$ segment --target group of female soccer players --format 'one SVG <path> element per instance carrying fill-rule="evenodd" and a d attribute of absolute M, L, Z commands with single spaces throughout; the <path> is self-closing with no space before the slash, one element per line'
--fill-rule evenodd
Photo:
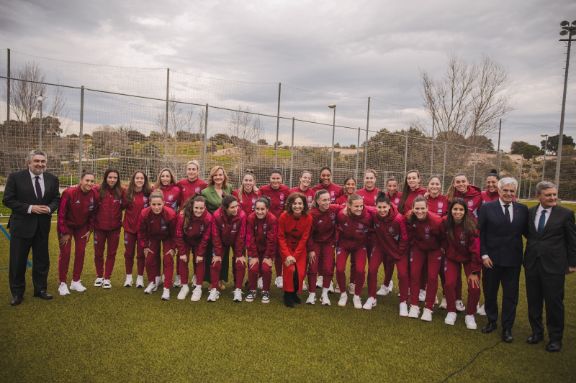
<path fill-rule="evenodd" d="M 177 299 L 186 299 L 192 286 L 191 301 L 200 301 L 204 282 L 209 283 L 207 302 L 217 301 L 228 280 L 230 259 L 234 283 L 233 301 L 254 302 L 260 289 L 261 303 L 269 303 L 274 268 L 276 286 L 284 290 L 284 304 L 290 308 L 301 302 L 297 292 L 308 289 L 307 304 L 316 304 L 318 286 L 322 305 L 331 305 L 329 292 L 339 293 L 338 306 L 346 306 L 350 293 L 355 308 L 369 310 L 377 305 L 377 295 L 388 295 L 393 289 L 392 274 L 396 268 L 399 287 L 399 315 L 431 322 L 440 276 L 444 297 L 440 305 L 448 311 L 445 323 L 454 325 L 457 311 L 466 311 L 465 322 L 468 329 L 476 329 L 475 315 L 479 306 L 482 263 L 475 217 L 481 204 L 498 198 L 496 171 L 487 175 L 485 191 L 470 184 L 464 174 L 456 174 L 446 195 L 441 195 L 441 180 L 433 175 L 425 186 L 417 170 L 410 170 L 406 175 L 402 191 L 398 191 L 398 180 L 387 178 L 383 192 L 376 187 L 377 173 L 371 169 L 365 170 L 362 189 L 357 189 L 355 178 L 347 178 L 342 187 L 333 182 L 330 167 L 321 168 L 319 184 L 312 186 L 312 173 L 304 170 L 297 186 L 291 189 L 284 185 L 280 171 L 272 170 L 267 185 L 257 187 L 254 172 L 246 171 L 239 189 L 233 190 L 223 166 L 213 166 L 207 183 L 199 178 L 199 162 L 190 160 L 186 169 L 186 177 L 178 182 L 168 167 L 161 170 L 153 187 L 143 171 L 135 171 L 126 189 L 121 186 L 119 171 L 107 169 L 100 185 L 95 185 L 95 174 L 84 172 L 79 184 L 63 191 L 58 217 L 60 296 L 87 290 L 80 282 L 86 246 L 93 231 L 94 257 L 97 276 L 93 286 L 109 289 L 121 232 L 124 228 L 126 287 L 133 286 L 134 257 L 137 265 L 136 285 L 150 295 L 162 285 L 162 300 L 169 300 L 171 288 L 180 287 Z M 72 280 L 68 288 L 67 280 L 72 240 L 76 243 Z M 468 290 L 467 305 L 461 301 L 462 267 L 465 273 Z M 381 264 L 384 268 L 384 282 L 377 292 L 377 276 Z M 368 298 L 362 303 L 361 294 L 367 278 Z M 348 262 L 350 283 L 346 285 L 346 271 Z M 419 301 L 425 302 L 421 316 Z M 149 282 L 145 288 L 144 271 Z M 332 286 L 335 272 L 337 287 Z"/>

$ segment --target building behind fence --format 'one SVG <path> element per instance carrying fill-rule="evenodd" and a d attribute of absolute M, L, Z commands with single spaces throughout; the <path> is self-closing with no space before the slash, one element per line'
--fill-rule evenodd
<path fill-rule="evenodd" d="M 535 184 L 543 178 L 554 179 L 555 158 L 548 155 L 529 160 L 473 145 L 462 139 L 444 140 L 434 139 L 405 123 L 403 132 L 394 131 L 386 122 L 390 120 L 387 109 L 376 99 L 345 98 L 338 100 L 335 110 L 326 108 L 333 100 L 319 97 L 311 92 L 272 83 L 247 83 L 201 78 L 168 70 L 87 66 L 94 77 L 74 79 L 78 64 L 39 58 L 4 51 L 5 58 L 0 65 L 3 99 L 0 103 L 0 112 L 6 121 L 0 126 L 0 185 L 11 171 L 22 168 L 27 151 L 40 147 L 49 153 L 49 170 L 60 176 L 63 185 L 75 184 L 83 168 L 101 175 L 108 166 L 118 169 L 125 182 L 135 170 L 144 170 L 154 181 L 161 167 L 171 167 L 179 177 L 185 177 L 185 163 L 193 158 L 201 162 L 201 173 L 205 178 L 213 165 L 223 165 L 237 187 L 245 170 L 253 169 L 259 185 L 266 183 L 271 169 L 280 168 L 286 184 L 296 186 L 302 170 L 310 170 L 317 177 L 321 166 L 332 166 L 335 182 L 341 183 L 349 176 L 356 176 L 360 188 L 364 169 L 372 168 L 378 171 L 378 187 L 382 188 L 386 179 L 394 175 L 401 183 L 408 169 L 419 169 L 424 183 L 432 175 L 440 176 L 445 191 L 455 173 L 465 173 L 473 184 L 483 186 L 486 174 L 492 169 L 520 179 L 520 197 L 533 197 Z M 18 121 L 15 117 L 15 88 L 23 83 L 45 86 L 43 106 L 33 105 L 34 114 L 30 121 Z M 572 151 L 568 150 L 562 160 L 560 192 L 564 199 L 576 199 L 576 162 Z M 31 62 L 46 72 L 46 77 L 36 82 L 18 77 L 19 69 Z M 50 98 L 63 101 L 64 107 L 59 117 L 50 116 Z M 319 122 L 317 115 L 326 115 L 331 122 Z"/>

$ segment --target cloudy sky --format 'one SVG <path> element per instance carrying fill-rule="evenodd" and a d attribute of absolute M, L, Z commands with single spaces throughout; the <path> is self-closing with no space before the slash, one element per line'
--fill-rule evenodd
<path fill-rule="evenodd" d="M 267 114 L 276 114 L 278 83 L 282 82 L 282 115 L 331 124 L 332 114 L 327 105 L 337 103 L 337 124 L 365 128 L 367 96 L 373 97 L 371 129 L 399 130 L 414 121 L 429 125 L 423 106 L 420 77 L 423 70 L 437 78 L 442 76 L 449 56 L 455 55 L 473 64 L 486 55 L 503 66 L 510 76 L 506 91 L 514 109 L 503 122 L 502 147 L 507 150 L 511 142 L 520 138 L 536 145 L 541 134 L 558 134 L 566 49 L 564 43 L 558 41 L 559 21 L 576 19 L 576 2 L 568 0 L 458 1 L 186 1 L 28 1 L 0 0 L 0 72 L 6 74 L 6 47 L 11 49 L 13 74 L 26 62 L 35 61 L 45 73 L 47 81 L 161 98 L 165 96 L 166 68 L 170 68 L 171 93 L 179 100 L 235 108 L 240 107 Z M 88 128 L 105 124 L 152 128 L 163 107 L 162 103 L 87 92 L 86 120 Z M 78 90 L 64 90 L 66 128 L 69 133 L 78 128 Z M 567 104 L 566 134 L 576 136 L 576 74 L 572 69 Z M 296 130 L 301 141 L 329 142 L 330 128 L 299 123 Z M 356 131 L 340 128 L 337 134 L 343 144 L 355 143 Z M 273 134 L 275 119 L 262 118 L 266 134 Z M 210 111 L 214 122 L 226 120 L 226 112 Z M 289 120 L 281 125 L 281 136 L 286 140 L 289 133 Z M 5 95 L 0 105 L 5 116 Z M 196 117 L 200 108 L 191 108 Z"/>

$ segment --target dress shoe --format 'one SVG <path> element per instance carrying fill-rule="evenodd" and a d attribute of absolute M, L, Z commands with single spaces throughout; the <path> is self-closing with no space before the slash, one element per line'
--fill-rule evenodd
<path fill-rule="evenodd" d="M 558 352 L 561 350 L 562 346 L 562 342 L 560 341 L 550 341 L 546 346 L 546 351 L 551 352 Z"/>
<path fill-rule="evenodd" d="M 45 291 L 46 290 L 42 290 L 34 294 L 34 298 L 35 297 L 45 300 L 49 300 L 53 299 L 53 296 Z"/>
<path fill-rule="evenodd" d="M 293 297 L 293 302 L 296 304 L 301 304 L 302 302 L 300 298 L 295 291 L 294 293 L 293 291 L 292 299 Z"/>
<path fill-rule="evenodd" d="M 512 343 L 513 339 L 512 333 L 511 329 L 504 329 L 502 333 L 502 340 L 507 343 Z"/>
<path fill-rule="evenodd" d="M 482 333 L 487 334 L 492 332 L 496 330 L 497 329 L 497 325 L 496 322 L 488 322 L 481 330 Z"/>
<path fill-rule="evenodd" d="M 293 298 L 292 293 L 288 292 L 284 292 L 283 301 L 284 301 L 284 305 L 289 308 L 294 308 L 295 304 Z"/>
<path fill-rule="evenodd" d="M 526 342 L 529 344 L 536 344 L 540 343 L 543 339 L 543 338 L 542 334 L 537 334 L 533 333 L 527 338 Z"/>
<path fill-rule="evenodd" d="M 15 295 L 17 296 L 13 296 L 13 297 L 10 304 L 13 306 L 15 306 L 20 305 L 23 301 L 23 296 L 21 295 Z"/>

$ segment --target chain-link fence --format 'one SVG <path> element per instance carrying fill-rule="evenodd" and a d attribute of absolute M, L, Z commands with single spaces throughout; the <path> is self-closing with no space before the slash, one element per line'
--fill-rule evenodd
<path fill-rule="evenodd" d="M 394 175 L 401 183 L 408 169 L 419 169 L 425 182 L 432 175 L 440 176 L 445 191 L 455 173 L 465 173 L 473 184 L 483 186 L 485 176 L 492 168 L 520 179 L 520 197 L 533 197 L 535 184 L 541 179 L 544 166 L 546 179 L 553 179 L 556 159 L 550 156 L 526 160 L 455 139 L 446 141 L 433 138 L 417 129 L 407 129 L 411 122 L 396 115 L 398 111 L 375 100 L 322 94 L 280 84 L 220 80 L 160 69 L 108 67 L 82 64 L 82 78 L 78 78 L 78 64 L 27 56 L 4 50 L 4 60 L 0 60 L 1 91 L 0 112 L 4 123 L 0 125 L 0 186 L 9 173 L 23 167 L 27 151 L 40 147 L 49 154 L 49 170 L 60 176 L 63 185 L 75 184 L 82 170 L 87 169 L 101 175 L 107 167 L 117 168 L 125 182 L 135 170 L 144 170 L 154 182 L 161 167 L 171 167 L 179 178 L 185 177 L 185 163 L 193 158 L 201 162 L 201 173 L 205 178 L 213 165 L 224 165 L 234 186 L 238 186 L 245 170 L 254 170 L 258 184 L 266 183 L 271 168 L 281 169 L 286 185 L 295 186 L 302 171 L 309 170 L 317 177 L 321 166 L 332 166 L 335 183 L 341 183 L 349 176 L 356 177 L 361 188 L 364 168 L 372 168 L 378 171 L 378 187 L 383 188 L 386 179 Z M 562 159 L 560 192 L 563 199 L 576 199 L 576 163 L 573 151 L 567 150 Z"/>

